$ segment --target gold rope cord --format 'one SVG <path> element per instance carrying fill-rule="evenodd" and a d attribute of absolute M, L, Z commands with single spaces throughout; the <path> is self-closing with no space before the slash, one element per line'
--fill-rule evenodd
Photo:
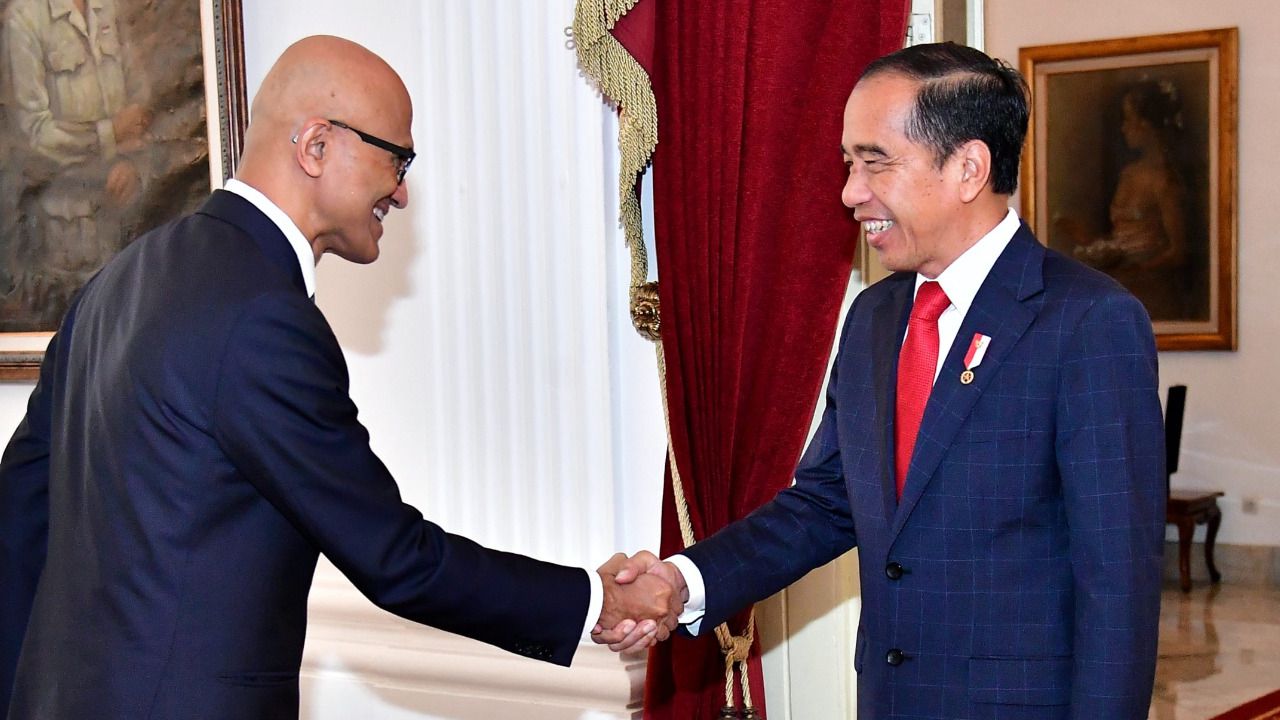
<path fill-rule="evenodd" d="M 630 296 L 633 321 L 641 335 L 655 342 L 659 339 L 638 321 L 639 288 L 647 281 L 648 263 L 642 228 L 642 215 L 637 183 L 652 157 L 658 141 L 656 103 L 649 77 L 642 67 L 609 32 L 639 0 L 577 0 L 572 31 L 572 39 L 582 71 L 598 85 L 605 97 L 619 106 L 619 144 L 621 156 L 619 175 L 620 218 L 631 255 L 631 277 Z"/>
<path fill-rule="evenodd" d="M 735 664 L 739 673 L 746 718 L 755 718 L 748 672 L 748 661 L 754 640 L 755 626 L 754 608 L 750 612 L 744 636 L 733 636 L 726 623 L 722 623 L 714 629 L 725 661 L 725 709 L 734 708 L 733 685 Z M 660 340 L 656 344 L 657 357 L 668 440 L 668 458 L 672 476 L 673 493 L 683 544 L 687 548 L 696 542 L 691 522 L 689 510 L 671 441 L 670 413 L 667 404 L 666 368 L 662 344 Z"/>

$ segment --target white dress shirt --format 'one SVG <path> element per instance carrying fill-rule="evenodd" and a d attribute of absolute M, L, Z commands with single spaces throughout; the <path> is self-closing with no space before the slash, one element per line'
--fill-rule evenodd
<path fill-rule="evenodd" d="M 223 188 L 245 199 L 261 211 L 279 228 L 296 252 L 308 296 L 314 297 L 316 286 L 316 261 L 311 244 L 288 215 L 273 202 L 258 190 L 238 179 L 229 179 Z M 582 568 L 587 574 L 590 586 L 590 599 L 582 636 L 586 640 L 599 617 L 603 604 L 603 585 L 599 576 L 592 568 Z"/>
<path fill-rule="evenodd" d="M 951 303 L 938 319 L 939 341 L 938 365 L 935 369 L 935 381 L 973 300 L 993 266 L 1020 226 L 1018 215 L 1011 207 L 1002 220 L 933 279 L 940 283 L 944 292 Z M 667 559 L 680 570 L 689 589 L 689 599 L 679 620 L 681 624 L 688 625 L 690 632 L 698 634 L 706 605 L 705 584 L 698 568 L 688 557 L 678 554 Z M 917 273 L 915 291 L 929 279 Z"/>

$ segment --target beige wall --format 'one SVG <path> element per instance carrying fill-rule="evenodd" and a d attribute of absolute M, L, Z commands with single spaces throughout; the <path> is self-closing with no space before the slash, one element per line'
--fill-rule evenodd
<path fill-rule="evenodd" d="M 1280 156 L 1280 5 L 1274 0 L 1072 0 L 986 0 L 986 50 L 1017 65 L 1018 48 L 1025 46 L 1236 26 L 1240 28 L 1239 225 L 1239 350 L 1235 352 L 1167 352 L 1160 355 L 1162 384 L 1184 383 L 1190 386 L 1180 471 L 1174 478 L 1174 486 L 1217 488 L 1226 491 L 1221 542 L 1280 546 L 1280 359 L 1280 201 L 1276 196 L 1275 163 Z"/>

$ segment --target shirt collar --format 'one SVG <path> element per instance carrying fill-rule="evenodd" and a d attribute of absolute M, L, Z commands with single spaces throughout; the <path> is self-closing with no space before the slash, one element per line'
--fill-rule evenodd
<path fill-rule="evenodd" d="M 959 256 L 935 278 L 939 283 L 954 307 L 964 316 L 993 266 L 1020 226 L 1019 217 L 1013 209 L 1009 208 L 1004 218 L 972 246 Z M 927 279 L 923 275 L 916 274 L 916 291 Z"/>
<path fill-rule="evenodd" d="M 297 255 L 301 272 L 308 295 L 314 297 L 316 285 L 315 255 L 310 243 L 289 216 L 273 202 L 258 190 L 240 180 L 232 178 L 226 182 L 224 189 L 245 199 L 257 208 L 279 228 L 294 250 Z"/>
<path fill-rule="evenodd" d="M 55 19 L 64 16 L 70 16 L 76 9 L 73 0 L 49 0 L 49 8 L 51 17 Z"/>
<path fill-rule="evenodd" d="M 73 12 L 77 15 L 80 14 L 76 7 L 73 0 L 49 0 L 48 4 L 49 6 L 51 17 L 55 19 L 64 16 L 70 16 Z M 89 0 L 87 6 L 89 9 L 102 10 L 102 0 Z"/>

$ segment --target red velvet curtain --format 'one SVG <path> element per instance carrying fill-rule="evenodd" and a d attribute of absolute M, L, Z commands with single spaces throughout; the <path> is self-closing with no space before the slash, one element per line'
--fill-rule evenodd
<path fill-rule="evenodd" d="M 873 58 L 902 47 L 908 0 L 684 2 L 641 0 L 612 32 L 649 72 L 657 103 L 659 140 L 653 163 L 655 235 L 672 446 L 684 485 L 696 537 L 702 538 L 763 504 L 791 481 L 817 397 L 857 239 L 857 226 L 839 200 L 844 174 L 839 148 L 844 102 L 862 68 Z M 678 720 L 714 719 L 724 703 L 724 666 L 715 637 L 709 634 L 697 639 L 678 637 L 651 652 L 644 717 Z M 662 555 L 683 549 L 668 483 L 663 514 Z M 764 709 L 758 651 L 750 664 L 754 704 Z M 730 628 L 740 635 L 745 613 Z"/>

